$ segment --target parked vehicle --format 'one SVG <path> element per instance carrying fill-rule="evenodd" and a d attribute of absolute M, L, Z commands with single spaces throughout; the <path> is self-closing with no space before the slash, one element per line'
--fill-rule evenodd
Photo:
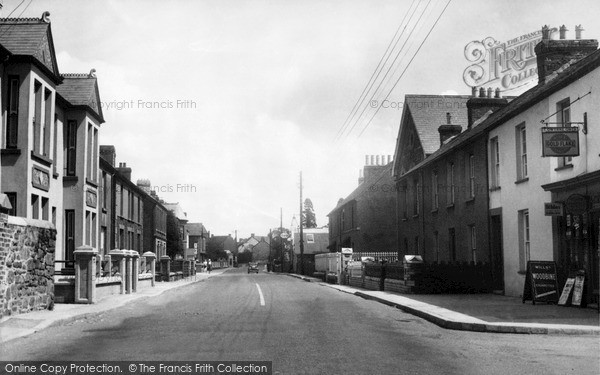
<path fill-rule="evenodd" d="M 250 262 L 248 265 L 248 273 L 254 272 L 257 273 L 259 272 L 259 267 L 258 263 L 254 262 Z"/>

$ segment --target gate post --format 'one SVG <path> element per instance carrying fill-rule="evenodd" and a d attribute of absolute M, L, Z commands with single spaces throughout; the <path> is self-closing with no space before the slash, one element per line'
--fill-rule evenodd
<path fill-rule="evenodd" d="M 154 287 L 155 285 L 156 254 L 152 252 L 149 251 L 142 254 L 146 261 L 146 267 L 144 270 L 145 273 L 149 268 L 152 275 L 152 277 L 151 286 Z"/>
<path fill-rule="evenodd" d="M 74 251 L 75 263 L 75 284 L 74 303 L 82 303 L 91 304 L 95 302 L 96 266 L 96 256 L 98 252 L 97 250 L 89 246 L 80 246 Z"/>

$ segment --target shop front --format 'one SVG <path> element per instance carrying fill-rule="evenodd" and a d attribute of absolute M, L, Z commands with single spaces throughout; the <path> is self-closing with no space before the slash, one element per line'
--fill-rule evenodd
<path fill-rule="evenodd" d="M 600 171 L 590 172 L 574 178 L 549 184 L 542 186 L 546 191 L 550 191 L 552 195 L 552 202 L 558 204 L 562 207 L 562 214 L 554 217 L 553 224 L 554 255 L 557 265 L 559 287 L 563 286 L 567 277 L 573 277 L 577 274 L 585 273 L 584 296 L 584 301 L 588 303 L 598 303 L 599 276 L 600 266 L 599 258 L 600 248 Z"/>

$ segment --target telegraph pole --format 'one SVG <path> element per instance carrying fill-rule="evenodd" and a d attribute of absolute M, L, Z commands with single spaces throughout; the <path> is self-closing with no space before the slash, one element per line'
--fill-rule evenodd
<path fill-rule="evenodd" d="M 300 227 L 299 236 L 300 258 L 300 274 L 303 275 L 304 273 L 304 252 L 303 229 L 303 218 L 302 214 L 303 209 L 302 194 L 303 185 L 302 187 L 302 171 L 300 171 L 300 182 L 299 186 L 300 190 L 300 197 L 299 206 L 300 212 L 299 229 Z"/>

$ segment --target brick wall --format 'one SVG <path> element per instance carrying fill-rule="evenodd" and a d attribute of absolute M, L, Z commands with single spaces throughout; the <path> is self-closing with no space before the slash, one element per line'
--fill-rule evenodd
<path fill-rule="evenodd" d="M 56 231 L 51 223 L 44 221 L 2 215 L 0 217 L 0 318 L 5 316 L 29 312 L 35 310 L 52 309 L 54 304 L 54 284 L 53 280 Z"/>

